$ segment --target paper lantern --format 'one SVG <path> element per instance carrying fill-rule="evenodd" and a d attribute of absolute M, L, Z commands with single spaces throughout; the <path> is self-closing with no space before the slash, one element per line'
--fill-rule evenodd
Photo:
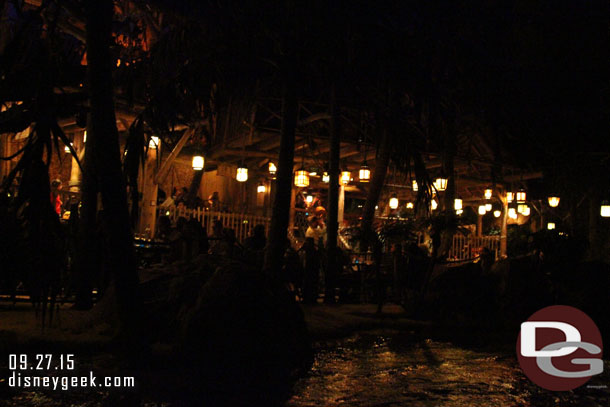
<path fill-rule="evenodd" d="M 204 166 L 204 157 L 199 155 L 195 155 L 192 159 L 192 169 L 198 171 L 203 170 Z"/>

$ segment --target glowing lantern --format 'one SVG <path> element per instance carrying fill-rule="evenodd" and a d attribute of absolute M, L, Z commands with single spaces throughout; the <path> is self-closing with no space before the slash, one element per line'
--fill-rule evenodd
<path fill-rule="evenodd" d="M 463 213 L 463 209 L 458 209 L 460 210 L 456 210 L 456 215 L 461 215 Z"/>
<path fill-rule="evenodd" d="M 269 162 L 268 164 L 268 168 L 269 174 L 273 176 L 275 175 L 277 171 L 277 167 L 276 166 L 273 162 Z"/>
<path fill-rule="evenodd" d="M 71 153 L 71 150 L 69 146 L 67 145 L 65 145 L 64 149 L 65 153 Z M 74 147 L 73 143 L 71 142 L 70 141 L 70 146 Z"/>
<path fill-rule="evenodd" d="M 266 187 L 262 182 L 258 184 L 257 189 L 257 193 L 265 193 L 266 191 Z"/>
<path fill-rule="evenodd" d="M 489 199 L 488 200 L 492 198 L 493 190 L 490 188 L 486 188 L 484 192 L 484 195 L 485 199 Z"/>
<path fill-rule="evenodd" d="M 522 213 L 523 216 L 529 216 L 531 212 L 531 208 L 528 206 L 526 206 L 526 207 Z"/>
<path fill-rule="evenodd" d="M 457 197 L 454 201 L 454 209 L 457 210 L 461 210 L 463 207 L 463 203 L 462 199 L 458 198 Z"/>
<path fill-rule="evenodd" d="M 246 182 L 248 179 L 248 168 L 243 165 L 240 165 L 242 166 L 238 167 L 236 175 L 236 180 L 239 182 Z"/>
<path fill-rule="evenodd" d="M 298 187 L 305 187 L 309 186 L 309 175 L 307 171 L 302 168 L 295 172 L 294 184 Z"/>
<path fill-rule="evenodd" d="M 550 230 L 554 230 L 556 227 L 555 223 L 551 222 L 550 221 L 547 225 L 547 229 Z"/>
<path fill-rule="evenodd" d="M 512 219 L 517 219 L 518 215 L 516 209 L 514 208 L 509 208 L 508 211 L 508 216 Z"/>
<path fill-rule="evenodd" d="M 486 210 L 485 205 L 480 205 L 478 208 L 478 214 L 481 215 L 485 215 L 487 211 Z"/>
<path fill-rule="evenodd" d="M 517 212 L 522 214 L 527 210 L 528 206 L 525 204 L 519 204 L 517 207 Z"/>
<path fill-rule="evenodd" d="M 601 204 L 600 213 L 602 217 L 610 217 L 610 202 L 606 201 L 603 201 Z"/>
<path fill-rule="evenodd" d="M 392 209 L 397 209 L 399 204 L 399 201 L 396 195 L 397 194 L 393 194 L 390 199 L 389 202 L 389 207 Z"/>
<path fill-rule="evenodd" d="M 485 203 L 485 208 L 486 212 L 488 212 L 492 210 L 492 204 L 490 203 L 486 204 Z"/>
<path fill-rule="evenodd" d="M 493 213 L 493 214 L 495 218 L 499 218 L 501 214 L 501 211 L 499 210 L 495 210 Z"/>
<path fill-rule="evenodd" d="M 159 141 L 159 137 L 155 136 L 151 136 L 150 140 L 149 141 L 149 149 L 157 149 L 159 145 L 160 139 Z"/>
<path fill-rule="evenodd" d="M 326 172 L 324 172 L 322 177 L 322 181 L 325 183 L 329 183 L 330 178 L 328 173 Z"/>
<path fill-rule="evenodd" d="M 306 197 L 306 201 L 309 205 L 310 204 L 312 203 L 314 198 L 313 195 L 309 194 Z"/>
<path fill-rule="evenodd" d="M 198 171 L 203 170 L 204 166 L 204 157 L 199 155 L 195 155 L 192 159 L 192 169 Z"/>
<path fill-rule="evenodd" d="M 438 206 L 437 200 L 433 199 L 431 201 L 431 210 L 436 210 Z"/>
<path fill-rule="evenodd" d="M 560 201 L 560 197 L 556 196 L 551 196 L 549 197 L 548 198 L 548 202 L 550 207 L 556 207 L 559 205 Z"/>
<path fill-rule="evenodd" d="M 510 191 L 509 190 L 506 194 L 506 198 L 508 203 L 512 203 L 513 202 L 515 197 L 514 198 L 514 193 Z"/>
<path fill-rule="evenodd" d="M 516 199 L 517 203 L 522 203 L 526 201 L 526 192 L 524 189 L 520 189 L 516 194 Z"/>
<path fill-rule="evenodd" d="M 412 180 L 412 190 L 415 192 L 419 191 L 418 190 L 418 185 L 416 180 Z"/>
<path fill-rule="evenodd" d="M 413 209 L 414 207 L 414 206 L 413 202 L 407 202 L 406 207 L 408 209 Z"/>
<path fill-rule="evenodd" d="M 341 180 L 339 181 L 345 185 L 349 184 L 349 183 L 351 179 L 351 175 L 350 171 L 342 171 L 341 174 Z"/>
<path fill-rule="evenodd" d="M 359 172 L 359 178 L 360 182 L 362 182 L 366 183 L 370 181 L 370 171 L 369 167 L 365 164 L 364 164 L 360 167 Z"/>
<path fill-rule="evenodd" d="M 434 187 L 435 187 L 437 191 L 445 191 L 447 187 L 447 178 L 443 177 L 438 177 L 434 182 Z"/>

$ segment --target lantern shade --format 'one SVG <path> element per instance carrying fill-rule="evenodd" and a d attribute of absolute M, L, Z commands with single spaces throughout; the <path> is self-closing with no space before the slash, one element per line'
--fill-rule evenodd
<path fill-rule="evenodd" d="M 481 215 L 485 215 L 487 211 L 486 212 L 486 208 L 485 205 L 480 205 L 478 208 L 478 214 Z"/>
<path fill-rule="evenodd" d="M 309 172 L 302 168 L 295 172 L 294 184 L 298 187 L 305 187 L 309 186 Z"/>
<path fill-rule="evenodd" d="M 516 201 L 519 203 L 524 203 L 526 200 L 526 192 L 524 189 L 520 189 L 516 194 Z"/>
<path fill-rule="evenodd" d="M 508 211 L 508 216 L 512 219 L 517 219 L 518 215 L 516 209 L 514 208 L 509 208 Z"/>
<path fill-rule="evenodd" d="M 508 203 L 512 203 L 513 202 L 515 197 L 513 192 L 509 191 L 506 194 L 506 198 Z"/>
<path fill-rule="evenodd" d="M 276 166 L 273 162 L 269 162 L 268 165 L 268 170 L 270 175 L 275 175 L 277 171 L 277 167 Z"/>
<path fill-rule="evenodd" d="M 399 204 L 399 201 L 396 195 L 394 194 L 393 194 L 389 201 L 389 207 L 392 209 L 397 209 Z"/>
<path fill-rule="evenodd" d="M 555 223 L 551 222 L 550 221 L 547 225 L 547 229 L 550 230 L 554 230 L 556 227 Z"/>
<path fill-rule="evenodd" d="M 149 149 L 157 149 L 159 145 L 160 142 L 159 137 L 155 136 L 151 136 L 149 142 Z"/>
<path fill-rule="evenodd" d="M 499 210 L 495 210 L 493 213 L 493 214 L 495 218 L 499 218 L 501 214 L 501 211 Z"/>
<path fill-rule="evenodd" d="M 192 159 L 192 169 L 198 171 L 203 170 L 204 166 L 204 157 L 199 155 L 195 155 Z"/>
<path fill-rule="evenodd" d="M 455 210 L 459 210 L 463 209 L 463 203 L 462 199 L 458 198 L 457 198 L 455 199 L 454 200 L 454 208 Z"/>
<path fill-rule="evenodd" d="M 550 207 L 556 207 L 559 205 L 560 201 L 560 197 L 556 196 L 549 196 L 548 199 L 548 203 Z"/>
<path fill-rule="evenodd" d="M 237 168 L 236 179 L 238 182 L 246 182 L 248 179 L 248 171 L 247 167 L 243 166 L 241 166 Z"/>
<path fill-rule="evenodd" d="M 262 182 L 258 184 L 257 189 L 257 193 L 265 193 L 266 191 L 266 187 Z"/>
<path fill-rule="evenodd" d="M 328 172 L 325 171 L 322 176 L 322 181 L 325 183 L 329 183 L 330 178 Z"/>
<path fill-rule="evenodd" d="M 486 212 L 488 212 L 492 210 L 492 204 L 490 203 L 486 204 L 485 203 L 485 208 Z"/>
<path fill-rule="evenodd" d="M 600 215 L 603 217 L 610 217 L 610 202 L 606 201 L 603 201 L 601 204 L 600 211 Z"/>
<path fill-rule="evenodd" d="M 359 172 L 359 178 L 360 182 L 364 182 L 365 183 L 370 181 L 370 171 L 369 167 L 364 164 L 360 167 Z"/>
<path fill-rule="evenodd" d="M 437 200 L 433 199 L 431 201 L 431 210 L 436 210 L 438 206 Z"/>
<path fill-rule="evenodd" d="M 443 177 L 438 177 L 434 182 L 434 186 L 436 189 L 436 190 L 441 192 L 446 190 L 447 186 L 447 178 Z"/>
<path fill-rule="evenodd" d="M 490 188 L 486 188 L 484 192 L 484 195 L 485 199 L 489 199 L 488 200 L 492 198 L 493 190 Z"/>
<path fill-rule="evenodd" d="M 415 192 L 419 191 L 418 190 L 418 185 L 416 180 L 412 180 L 412 190 Z"/>
<path fill-rule="evenodd" d="M 351 172 L 349 171 L 342 171 L 341 174 L 341 183 L 345 185 L 349 184 L 349 183 L 351 179 Z"/>

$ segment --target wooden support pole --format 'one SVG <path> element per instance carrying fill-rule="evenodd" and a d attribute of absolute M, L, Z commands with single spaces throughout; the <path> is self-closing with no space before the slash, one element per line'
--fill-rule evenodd
<path fill-rule="evenodd" d="M 187 142 L 194 132 L 194 128 L 188 128 L 183 135 L 176 145 L 167 158 L 163 163 L 154 177 L 154 183 L 158 185 L 162 183 L 168 175 L 170 170 L 173 163 L 180 153 Z"/>
<path fill-rule="evenodd" d="M 153 238 L 155 234 L 157 213 L 157 202 L 158 186 L 155 182 L 155 174 L 157 162 L 157 154 L 160 154 L 160 145 L 158 149 L 149 149 L 143 173 L 142 194 L 142 201 L 140 207 L 140 217 L 138 225 L 138 230 L 140 234 L 144 234 L 146 238 Z"/>

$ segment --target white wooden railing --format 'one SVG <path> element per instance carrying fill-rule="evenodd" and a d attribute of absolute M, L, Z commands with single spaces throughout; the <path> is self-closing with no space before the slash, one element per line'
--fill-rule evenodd
<path fill-rule="evenodd" d="M 225 228 L 234 229 L 237 240 L 241 242 L 251 235 L 253 229 L 256 225 L 261 224 L 265 227 L 265 234 L 268 235 L 270 223 L 270 218 L 248 214 L 209 211 L 201 207 L 190 209 L 183 207 L 172 206 L 167 208 L 159 209 L 159 215 L 167 215 L 174 224 L 180 216 L 189 219 L 195 219 L 203 225 L 209 237 L 212 233 L 212 228 L 215 221 L 220 220 Z"/>
<path fill-rule="evenodd" d="M 469 235 L 456 234 L 453 237 L 452 247 L 449 253 L 449 259 L 458 261 L 463 260 L 467 260 L 475 258 L 480 255 L 483 248 L 487 248 L 494 254 L 496 259 L 499 257 L 500 249 L 500 236 L 483 236 L 481 237 Z"/>

